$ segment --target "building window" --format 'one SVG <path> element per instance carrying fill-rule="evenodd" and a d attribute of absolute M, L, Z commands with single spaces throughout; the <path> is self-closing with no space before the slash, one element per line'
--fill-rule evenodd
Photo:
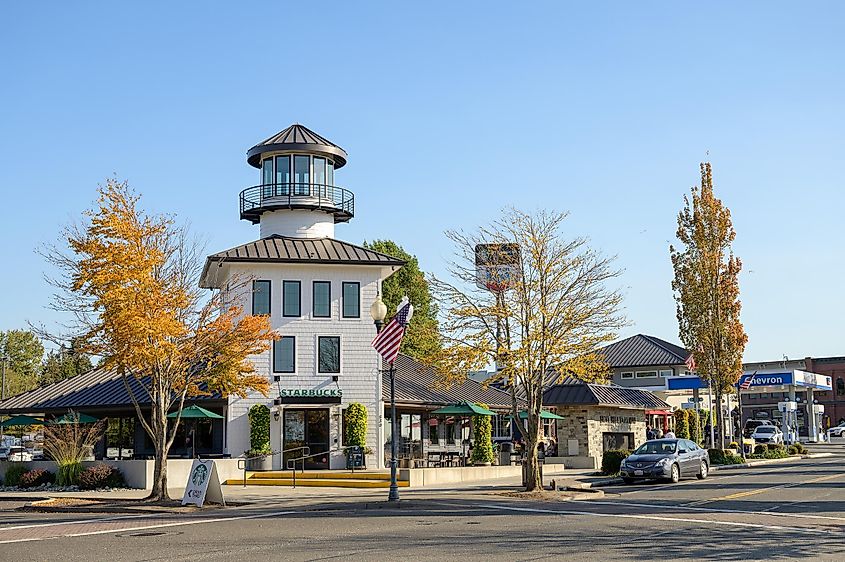
<path fill-rule="evenodd" d="M 845 394 L 845 379 L 844 381 L 842 377 L 838 377 L 836 383 L 836 391 L 838 395 L 842 395 Z"/>
<path fill-rule="evenodd" d="M 673 376 L 673 371 L 671 370 L 662 370 L 659 372 L 659 376 L 664 378 Z"/>
<path fill-rule="evenodd" d="M 300 281 L 283 281 L 283 316 L 288 317 L 297 317 L 301 316 L 301 285 Z"/>
<path fill-rule="evenodd" d="M 643 372 L 638 372 L 636 373 L 636 377 L 637 379 L 646 378 L 656 378 L 657 376 L 657 372 L 655 371 L 647 371 Z"/>
<path fill-rule="evenodd" d="M 318 193 L 321 198 L 324 198 L 328 195 L 325 187 L 326 181 L 326 162 L 325 158 L 317 157 L 313 157 L 313 182 L 315 185 Z"/>
<path fill-rule="evenodd" d="M 295 373 L 295 338 L 292 336 L 285 336 L 280 339 L 273 342 L 273 371 L 276 373 Z"/>
<path fill-rule="evenodd" d="M 327 163 L 327 176 L 326 180 L 327 185 L 332 186 L 334 185 L 334 164 L 330 159 Z"/>
<path fill-rule="evenodd" d="M 271 302 L 270 298 L 271 288 L 270 280 L 255 280 L 253 283 L 252 308 L 252 315 L 271 315 Z"/>
<path fill-rule="evenodd" d="M 290 155 L 278 156 L 275 159 L 275 172 L 276 182 L 275 191 L 276 195 L 288 196 L 290 192 L 291 175 L 290 168 Z"/>
<path fill-rule="evenodd" d="M 313 281 L 313 292 L 312 313 L 314 318 L 329 318 L 331 315 L 331 283 L 327 281 Z"/>
<path fill-rule="evenodd" d="M 495 439 L 508 439 L 511 437 L 510 430 L 510 416 L 506 415 L 497 415 L 492 418 L 492 433 L 491 437 Z"/>
<path fill-rule="evenodd" d="M 360 318 L 360 283 L 356 282 L 342 282 L 342 314 L 343 318 Z"/>
<path fill-rule="evenodd" d="M 621 374 L 621 378 L 624 379 L 631 379 L 634 377 L 634 373 L 632 372 L 622 372 Z"/>
<path fill-rule="evenodd" d="M 548 438 L 554 436 L 554 424 L 555 420 L 551 419 L 542 419 L 543 431 L 543 437 Z"/>
<path fill-rule="evenodd" d="M 428 434 L 430 444 L 439 444 L 439 424 L 437 418 L 431 418 L 428 421 L 429 432 L 429 436 Z"/>
<path fill-rule="evenodd" d="M 294 155 L 294 179 L 295 183 L 294 190 L 294 195 L 310 195 L 310 157 L 302 155 Z"/>
<path fill-rule="evenodd" d="M 336 336 L 318 336 L 318 373 L 340 373 L 340 337 Z"/>

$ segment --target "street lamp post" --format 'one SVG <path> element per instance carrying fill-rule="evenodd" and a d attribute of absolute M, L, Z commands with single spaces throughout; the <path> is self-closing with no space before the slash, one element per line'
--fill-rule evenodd
<path fill-rule="evenodd" d="M 390 384 L 391 428 L 391 444 L 390 483 L 388 501 L 398 503 L 400 499 L 398 490 L 397 477 L 398 449 L 396 435 L 396 416 L 395 393 L 395 366 L 391 361 L 389 370 Z M 379 293 L 373 303 L 370 310 L 372 318 L 376 327 L 377 333 L 381 331 L 387 312 L 387 307 L 383 302 Z"/>

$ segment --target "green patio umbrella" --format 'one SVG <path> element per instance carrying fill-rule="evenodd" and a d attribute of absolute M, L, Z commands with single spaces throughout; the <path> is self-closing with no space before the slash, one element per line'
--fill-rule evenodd
<path fill-rule="evenodd" d="M 6 428 L 7 427 L 19 426 L 42 425 L 44 424 L 44 420 L 25 415 L 19 415 L 10 418 L 0 423 L 0 427 Z"/>
<path fill-rule="evenodd" d="M 192 405 L 182 409 L 181 417 L 184 418 L 199 419 L 203 418 L 208 419 L 223 419 L 223 416 L 215 413 L 196 405 Z M 172 419 L 178 417 L 179 411 L 173 412 L 167 415 L 167 417 Z"/>
<path fill-rule="evenodd" d="M 77 413 L 69 412 L 55 419 L 50 423 L 57 424 L 63 424 L 84 423 L 82 424 L 95 423 L 101 420 L 97 418 L 83 413 Z"/>
<path fill-rule="evenodd" d="M 541 410 L 540 417 L 542 419 L 551 419 L 560 420 L 564 419 L 564 417 L 551 412 L 545 410 Z M 525 410 L 523 410 L 518 413 L 519 419 L 523 420 L 527 419 L 529 413 Z"/>
<path fill-rule="evenodd" d="M 184 419 L 192 419 L 194 422 L 191 435 L 188 436 L 191 438 L 191 448 L 192 458 L 196 458 L 195 447 L 196 419 L 223 419 L 223 416 L 215 413 L 196 405 L 191 405 L 181 410 L 181 417 Z M 168 418 L 175 419 L 179 414 L 178 410 L 167 415 Z"/>
<path fill-rule="evenodd" d="M 496 416 L 495 412 L 467 401 L 463 402 L 454 404 L 432 411 L 431 414 L 442 415 L 467 416 L 479 415 Z"/>

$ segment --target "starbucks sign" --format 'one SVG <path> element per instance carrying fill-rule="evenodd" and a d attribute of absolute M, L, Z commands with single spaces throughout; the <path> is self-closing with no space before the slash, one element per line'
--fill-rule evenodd
<path fill-rule="evenodd" d="M 279 394 L 281 398 L 299 397 L 308 398 L 342 398 L 342 390 L 337 388 L 315 389 L 291 388 L 289 389 L 280 389 Z"/>

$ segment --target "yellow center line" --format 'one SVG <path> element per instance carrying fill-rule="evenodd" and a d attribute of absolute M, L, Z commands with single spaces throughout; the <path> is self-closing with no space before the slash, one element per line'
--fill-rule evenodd
<path fill-rule="evenodd" d="M 829 480 L 845 476 L 842 472 L 837 474 L 829 475 L 796 483 L 792 483 L 775 486 L 736 493 L 720 497 L 710 499 L 703 502 L 695 502 L 698 503 L 707 503 L 719 501 L 730 500 L 768 492 L 773 490 L 800 486 L 802 485 Z"/>

